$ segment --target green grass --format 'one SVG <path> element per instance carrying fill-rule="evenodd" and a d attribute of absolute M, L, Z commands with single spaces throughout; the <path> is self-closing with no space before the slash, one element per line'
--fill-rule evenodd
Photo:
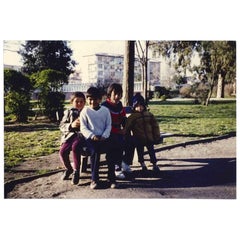
<path fill-rule="evenodd" d="M 225 102 L 213 103 L 207 106 L 200 105 L 183 102 L 173 103 L 175 102 L 153 102 L 149 104 L 150 110 L 155 116 L 159 122 L 160 126 L 162 132 L 168 132 L 181 135 L 188 136 L 195 136 L 200 137 L 211 136 L 215 136 L 227 134 L 232 132 L 236 132 L 236 101 L 232 102 Z"/>
<path fill-rule="evenodd" d="M 161 132 L 167 132 L 177 135 L 174 137 L 166 138 L 163 144 L 166 145 L 184 141 L 184 138 L 188 140 L 221 135 L 236 132 L 236 102 L 218 102 L 205 106 L 193 104 L 189 102 L 151 101 L 149 105 L 151 111 L 159 121 Z M 5 124 L 4 139 L 5 167 L 5 171 L 23 161 L 41 156 L 48 155 L 59 150 L 60 138 L 60 132 L 57 124 L 41 123 L 32 122 L 28 124 Z"/>
<path fill-rule="evenodd" d="M 20 162 L 29 159 L 33 159 L 40 156 L 48 155 L 55 152 L 59 150 L 60 138 L 60 133 L 58 127 L 51 124 L 50 125 L 44 124 L 44 127 L 40 128 L 38 124 L 26 124 L 24 125 L 7 127 L 7 132 L 5 129 L 4 138 L 4 145 L 5 165 L 5 169 L 11 168 L 16 165 Z"/>

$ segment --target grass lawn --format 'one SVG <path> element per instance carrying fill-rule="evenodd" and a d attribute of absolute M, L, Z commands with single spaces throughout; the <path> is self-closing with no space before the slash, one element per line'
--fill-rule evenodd
<path fill-rule="evenodd" d="M 208 106 L 199 105 L 184 101 L 174 102 L 170 101 L 160 102 L 155 102 L 151 101 L 149 105 L 151 113 L 152 112 L 160 123 L 160 127 L 162 132 L 168 132 L 176 134 L 200 137 L 210 136 L 214 136 L 223 135 L 232 132 L 236 132 L 236 101 L 218 101 L 213 103 Z"/>
<path fill-rule="evenodd" d="M 202 138 L 206 137 L 223 135 L 232 132 L 236 132 L 236 101 L 218 101 L 207 106 L 197 105 L 190 102 L 182 101 L 175 102 L 171 101 L 159 102 L 161 101 L 151 101 L 149 105 L 150 110 L 155 116 L 159 122 L 161 131 L 171 133 L 175 135 L 174 137 L 166 138 L 163 144 L 166 145 L 189 140 Z M 38 156 L 48 155 L 59 150 L 60 138 L 60 132 L 57 124 L 43 123 L 34 121 L 26 124 L 11 124 L 5 123 L 4 136 L 5 171 L 22 161 L 29 159 L 33 159 Z"/>

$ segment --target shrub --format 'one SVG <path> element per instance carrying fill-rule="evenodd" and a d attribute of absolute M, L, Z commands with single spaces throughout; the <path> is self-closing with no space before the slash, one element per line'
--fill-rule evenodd
<path fill-rule="evenodd" d="M 179 90 L 179 94 L 183 97 L 192 97 L 192 87 L 189 85 L 188 85 L 181 87 Z"/>
<path fill-rule="evenodd" d="M 48 118 L 52 121 L 57 121 L 57 118 L 56 113 L 58 112 L 60 119 L 63 114 L 64 108 L 64 104 L 65 96 L 63 93 L 59 92 L 49 92 L 44 99 L 43 97 L 42 99 L 42 103 L 45 108 L 45 110 L 44 112 Z"/>

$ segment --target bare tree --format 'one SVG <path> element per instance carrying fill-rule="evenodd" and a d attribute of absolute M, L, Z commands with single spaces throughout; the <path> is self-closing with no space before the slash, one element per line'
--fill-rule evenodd
<path fill-rule="evenodd" d="M 143 48 L 143 43 L 142 45 L 141 41 L 137 41 L 136 47 L 138 59 L 141 65 L 142 69 L 142 77 L 143 95 L 147 104 L 148 97 L 147 95 L 148 77 L 148 51 L 150 43 L 150 41 L 145 41 L 145 45 Z"/>

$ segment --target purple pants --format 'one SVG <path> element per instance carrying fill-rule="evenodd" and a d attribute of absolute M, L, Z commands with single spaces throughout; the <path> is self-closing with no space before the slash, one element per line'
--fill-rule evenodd
<path fill-rule="evenodd" d="M 84 140 L 85 139 L 82 139 L 77 136 L 73 136 L 72 138 L 68 139 L 68 141 L 62 144 L 60 148 L 59 155 L 61 163 L 62 162 L 66 169 L 70 170 L 74 170 L 79 171 L 80 169 L 81 154 L 81 150 Z M 73 161 L 73 168 L 71 165 L 69 156 L 71 151 L 72 151 Z"/>

